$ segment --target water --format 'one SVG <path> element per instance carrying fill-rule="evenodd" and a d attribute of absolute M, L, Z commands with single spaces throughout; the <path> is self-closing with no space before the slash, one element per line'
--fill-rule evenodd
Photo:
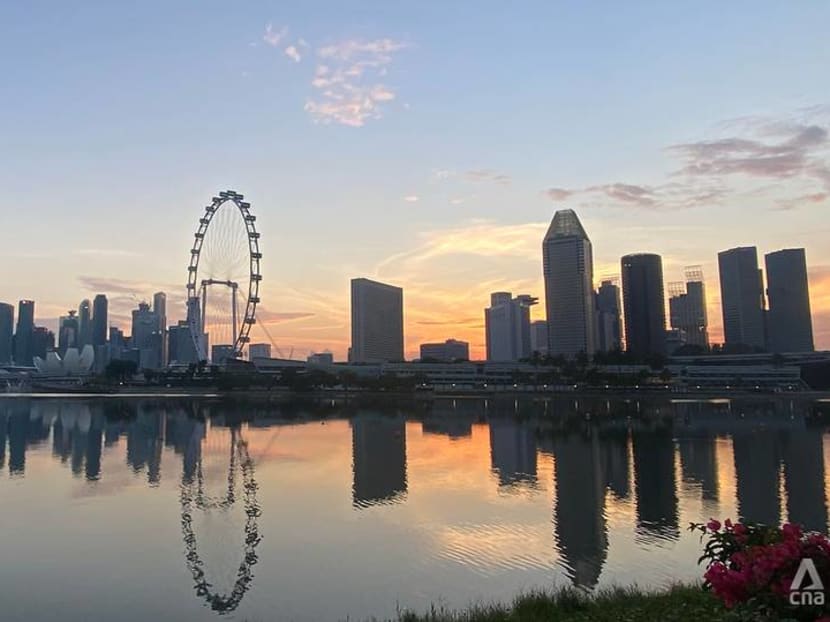
<path fill-rule="evenodd" d="M 0 618 L 7 622 L 114 620 L 333 620 L 393 616 L 398 607 L 423 610 L 433 603 L 461 607 L 472 601 L 507 600 L 527 589 L 572 584 L 588 589 L 615 584 L 656 586 L 699 577 L 699 539 L 685 529 L 689 522 L 721 516 L 771 522 L 790 519 L 823 531 L 827 529 L 827 420 L 830 404 L 781 398 L 738 401 L 648 401 L 573 399 L 509 401 L 465 400 L 387 404 L 267 403 L 190 398 L 100 398 L 0 398 Z"/>

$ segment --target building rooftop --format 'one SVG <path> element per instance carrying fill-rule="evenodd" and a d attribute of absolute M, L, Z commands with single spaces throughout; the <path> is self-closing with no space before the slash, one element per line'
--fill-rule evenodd
<path fill-rule="evenodd" d="M 551 224 L 545 236 L 545 240 L 557 238 L 573 237 L 588 240 L 588 236 L 575 212 L 569 208 L 564 210 L 558 210 L 553 217 Z"/>

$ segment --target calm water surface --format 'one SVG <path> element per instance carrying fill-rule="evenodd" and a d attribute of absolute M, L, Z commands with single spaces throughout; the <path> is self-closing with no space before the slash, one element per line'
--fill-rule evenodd
<path fill-rule="evenodd" d="M 347 405 L 327 403 L 263 404 L 190 398 L 106 399 L 0 398 L 0 619 L 9 622 L 113 620 L 332 620 L 392 616 L 398 607 L 422 610 L 434 603 L 460 607 L 474 600 L 507 600 L 524 589 L 572 584 L 588 589 L 614 584 L 660 585 L 698 577 L 699 540 L 685 530 L 688 522 L 728 516 L 769 523 L 788 519 L 827 531 L 827 403 L 776 398 L 741 401 L 645 401 L 574 399 L 511 401 L 462 400 L 378 405 Z"/>

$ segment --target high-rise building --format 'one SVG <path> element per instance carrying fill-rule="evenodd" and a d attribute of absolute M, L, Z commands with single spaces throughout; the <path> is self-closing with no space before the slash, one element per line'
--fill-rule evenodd
<path fill-rule="evenodd" d="M 75 310 L 71 308 L 66 316 L 59 317 L 58 344 L 58 352 L 61 357 L 65 357 L 66 351 L 70 348 L 75 348 L 80 349 L 80 330 L 79 319 Z"/>
<path fill-rule="evenodd" d="M 548 352 L 553 356 L 573 357 L 581 352 L 590 355 L 596 351 L 595 332 L 592 247 L 590 241 L 575 212 L 571 210 L 559 210 L 555 214 L 543 241 L 543 270 L 545 285 L 546 311 L 548 326 Z"/>
<path fill-rule="evenodd" d="M 34 316 L 34 309 L 35 303 L 31 300 L 19 300 L 18 315 L 16 329 L 14 340 L 14 349 L 15 353 L 14 358 L 15 364 L 21 366 L 33 366 L 33 348 Z"/>
<path fill-rule="evenodd" d="M 13 360 L 14 312 L 13 304 L 0 303 L 0 365 L 10 365 Z"/>
<path fill-rule="evenodd" d="M 662 262 L 660 255 L 646 253 L 625 255 L 621 260 L 626 343 L 627 351 L 639 357 L 665 354 L 665 332 L 666 328 Z"/>
<path fill-rule="evenodd" d="M 546 320 L 537 320 L 530 323 L 531 353 L 539 353 L 539 355 L 544 356 L 548 354 L 548 324 Z"/>
<path fill-rule="evenodd" d="M 813 336 L 805 249 L 799 248 L 781 250 L 767 254 L 765 258 L 767 277 L 767 290 L 769 306 L 767 329 L 769 349 L 774 352 L 808 352 L 814 350 Z"/>
<path fill-rule="evenodd" d="M 756 247 L 740 247 L 720 252 L 718 258 L 725 344 L 734 347 L 747 347 L 761 349 L 766 347 L 765 311 L 762 274 L 758 266 L 757 251 Z"/>
<path fill-rule="evenodd" d="M 99 294 L 95 296 L 93 303 L 92 330 L 92 342 L 95 347 L 105 345 L 107 341 L 108 321 L 108 300 L 105 294 Z"/>
<path fill-rule="evenodd" d="M 706 305 L 705 287 L 702 270 L 697 266 L 687 267 L 685 273 L 686 283 L 670 283 L 669 292 L 670 325 L 672 329 L 680 329 L 685 335 L 685 343 L 707 348 L 709 344 L 708 335 L 708 319 Z"/>
<path fill-rule="evenodd" d="M 159 329 L 159 320 L 157 315 L 146 302 L 141 302 L 137 310 L 132 310 L 132 323 L 131 348 L 139 351 L 139 364 L 142 369 L 157 369 L 162 367 L 163 334 Z"/>
<path fill-rule="evenodd" d="M 622 349 L 622 308 L 619 287 L 611 280 L 603 280 L 596 294 L 597 349 L 598 351 L 607 352 Z"/>
<path fill-rule="evenodd" d="M 158 320 L 158 330 L 162 335 L 161 365 L 164 366 L 168 363 L 168 343 L 165 335 L 167 327 L 166 304 L 167 300 L 165 292 L 156 292 L 153 297 L 153 311 L 156 315 Z"/>
<path fill-rule="evenodd" d="M 485 310 L 486 352 L 488 361 L 515 361 L 530 357 L 532 353 L 530 334 L 530 307 L 538 302 L 538 299 L 527 295 L 520 295 L 513 298 L 511 292 L 496 292 L 491 295 L 491 306 Z"/>
<path fill-rule="evenodd" d="M 404 361 L 403 292 L 401 288 L 363 278 L 356 278 L 351 280 L 351 338 L 350 361 L 357 362 Z"/>
<path fill-rule="evenodd" d="M 199 357 L 191 332 L 189 323 L 185 320 L 181 320 L 175 325 L 168 327 L 168 357 L 170 363 L 188 364 L 199 362 Z"/>
<path fill-rule="evenodd" d="M 426 360 L 449 361 L 456 361 L 469 360 L 469 343 L 453 339 L 449 339 L 442 343 L 425 343 L 420 345 L 420 360 Z"/>
<path fill-rule="evenodd" d="M 91 304 L 88 299 L 83 299 L 79 305 L 78 312 L 78 346 L 81 350 L 84 346 L 92 344 L 92 313 Z"/>
<path fill-rule="evenodd" d="M 314 353 L 310 353 L 307 357 L 307 364 L 315 366 L 332 366 L 334 363 L 333 353 L 326 351 L 324 352 Z"/>

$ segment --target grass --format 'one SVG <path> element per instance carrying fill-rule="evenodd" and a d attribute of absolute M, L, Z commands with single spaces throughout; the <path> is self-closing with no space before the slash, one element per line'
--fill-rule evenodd
<path fill-rule="evenodd" d="M 732 619 L 725 608 L 710 593 L 695 585 L 679 585 L 663 591 L 644 591 L 635 587 L 607 589 L 591 595 L 572 588 L 564 588 L 554 592 L 533 592 L 517 597 L 511 605 L 489 604 L 473 605 L 466 609 L 452 610 L 434 607 L 426 613 L 400 612 L 396 622 L 555 622 L 559 621 L 588 622 L 687 622 L 711 622 Z"/>

